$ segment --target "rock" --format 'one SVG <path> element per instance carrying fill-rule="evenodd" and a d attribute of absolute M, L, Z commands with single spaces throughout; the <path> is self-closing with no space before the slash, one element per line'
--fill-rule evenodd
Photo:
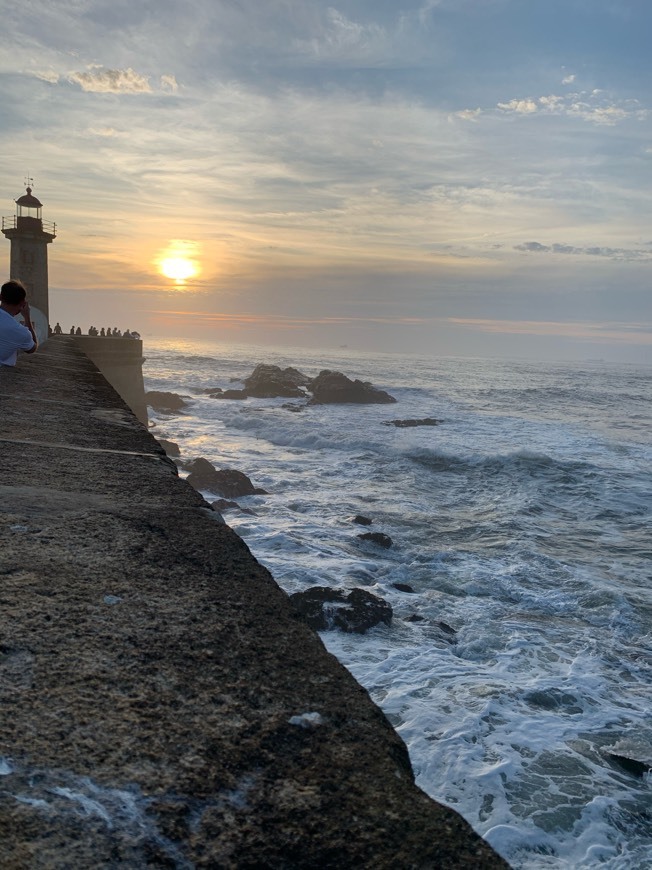
<path fill-rule="evenodd" d="M 652 770 L 652 763 L 647 760 L 642 760 L 624 755 L 609 752 L 607 757 L 618 764 L 622 768 L 629 773 L 633 775 L 642 778 L 648 772 Z"/>
<path fill-rule="evenodd" d="M 229 389 L 218 393 L 211 394 L 210 398 L 229 400 L 243 400 L 248 398 L 248 393 L 244 390 Z"/>
<path fill-rule="evenodd" d="M 415 590 L 408 584 L 397 582 L 399 583 L 393 583 L 392 586 L 399 591 L 411 594 L 415 594 Z"/>
<path fill-rule="evenodd" d="M 324 370 L 309 383 L 308 387 L 313 395 L 309 404 L 347 403 L 393 403 L 397 400 L 384 391 L 373 387 L 370 383 L 350 379 L 341 373 L 328 370 Z"/>
<path fill-rule="evenodd" d="M 187 481 L 197 490 L 209 490 L 229 499 L 244 496 L 256 494 L 267 494 L 265 490 L 255 487 L 249 478 L 242 472 L 231 469 L 222 469 L 218 470 L 207 460 L 203 458 L 198 458 L 186 466 L 190 472 Z"/>
<path fill-rule="evenodd" d="M 212 502 L 211 507 L 215 510 L 221 512 L 225 510 L 237 509 L 244 514 L 256 516 L 256 512 L 249 508 L 243 508 L 235 501 L 223 499 L 219 499 Z"/>
<path fill-rule="evenodd" d="M 367 526 L 372 524 L 372 520 L 365 516 L 361 515 L 357 515 L 353 518 L 352 522 L 360 525 Z"/>
<path fill-rule="evenodd" d="M 337 628 L 348 633 L 363 633 L 379 623 L 390 624 L 392 617 L 392 608 L 386 601 L 362 589 L 356 588 L 347 594 L 344 590 L 332 589 L 328 587 L 315 587 L 291 595 L 290 600 L 298 613 L 314 630 L 331 630 Z"/>
<path fill-rule="evenodd" d="M 221 511 L 229 509 L 240 509 L 240 505 L 234 501 L 221 498 L 215 501 L 211 502 L 211 506 L 214 510 Z"/>
<path fill-rule="evenodd" d="M 183 398 L 177 394 L 172 392 L 158 391 L 150 391 L 145 394 L 146 403 L 155 410 L 169 413 L 178 411 L 187 406 Z"/>
<path fill-rule="evenodd" d="M 435 626 L 439 632 L 441 640 L 449 644 L 453 645 L 457 643 L 457 632 L 450 626 L 444 622 L 440 621 L 435 624 Z"/>
<path fill-rule="evenodd" d="M 422 616 L 417 614 L 412 614 L 406 618 L 406 621 L 411 622 L 418 622 L 425 621 L 425 617 Z"/>
<path fill-rule="evenodd" d="M 284 403 L 281 407 L 286 410 L 297 413 L 303 411 L 306 406 L 305 402 L 301 404 L 299 403 Z"/>
<path fill-rule="evenodd" d="M 441 422 L 434 418 L 423 418 L 421 419 L 402 419 L 387 421 L 383 421 L 383 425 L 389 426 L 402 427 L 431 426 L 437 426 Z"/>
<path fill-rule="evenodd" d="M 167 455 L 171 457 L 176 457 L 180 456 L 180 449 L 178 445 L 174 442 L 165 439 L 159 438 L 158 442 L 164 450 Z"/>
<path fill-rule="evenodd" d="M 357 535 L 358 538 L 374 543 L 384 548 L 390 548 L 393 544 L 392 538 L 383 533 L 377 532 L 368 532 Z"/>
<path fill-rule="evenodd" d="M 244 380 L 244 387 L 248 396 L 259 398 L 274 398 L 278 397 L 293 398 L 301 398 L 305 396 L 304 391 L 299 387 L 308 385 L 311 381 L 308 377 L 293 367 L 282 369 L 278 366 L 269 364 L 258 364 L 251 375 Z"/>

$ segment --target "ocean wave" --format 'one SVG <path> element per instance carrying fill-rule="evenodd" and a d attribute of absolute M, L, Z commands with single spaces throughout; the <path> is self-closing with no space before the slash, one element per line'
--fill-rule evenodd
<path fill-rule="evenodd" d="M 421 448 L 409 451 L 405 454 L 410 460 L 435 472 L 445 472 L 457 474 L 464 474 L 478 470 L 491 473 L 510 472 L 518 472 L 531 477 L 548 476 L 552 473 L 560 473 L 570 478 L 574 476 L 591 477 L 598 475 L 598 469 L 594 464 L 577 460 L 561 460 L 542 453 L 524 450 L 519 450 L 504 454 L 496 454 L 485 456 L 478 454 L 456 455 L 427 448 Z"/>

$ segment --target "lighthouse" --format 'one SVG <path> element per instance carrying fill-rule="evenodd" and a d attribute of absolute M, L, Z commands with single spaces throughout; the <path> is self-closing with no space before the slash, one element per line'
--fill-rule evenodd
<path fill-rule="evenodd" d="M 31 186 L 26 186 L 26 193 L 16 200 L 16 214 L 2 219 L 2 233 L 11 241 L 10 266 L 10 279 L 21 281 L 26 288 L 30 307 L 38 309 L 49 323 L 47 247 L 56 237 L 56 224 L 42 220 L 42 203 L 33 195 Z"/>

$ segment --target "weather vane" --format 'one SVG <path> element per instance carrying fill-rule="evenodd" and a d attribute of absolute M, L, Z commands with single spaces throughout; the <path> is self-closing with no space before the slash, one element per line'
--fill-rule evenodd
<path fill-rule="evenodd" d="M 33 178 L 28 174 L 24 179 L 25 187 L 32 187 L 33 189 L 34 183 Z"/>

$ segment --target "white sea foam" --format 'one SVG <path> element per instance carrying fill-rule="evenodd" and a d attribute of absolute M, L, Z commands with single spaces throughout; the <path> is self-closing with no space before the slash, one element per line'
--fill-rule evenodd
<path fill-rule="evenodd" d="M 378 357 L 249 349 L 185 349 L 182 362 L 174 349 L 148 346 L 147 385 L 194 395 L 187 416 L 160 420 L 159 434 L 179 442 L 185 457 L 203 455 L 220 467 L 238 468 L 271 494 L 238 500 L 255 510 L 255 516 L 225 510 L 225 517 L 289 593 L 314 585 L 363 586 L 388 600 L 394 608 L 394 622 L 361 636 L 324 632 L 324 642 L 368 689 L 406 741 L 419 785 L 434 797 L 456 808 L 518 869 L 601 867 L 618 870 L 652 865 L 652 838 L 648 827 L 650 779 L 619 767 L 617 746 L 639 754 L 648 735 L 652 620 L 649 531 L 652 496 L 649 372 L 629 367 Z M 232 386 L 231 377 L 244 377 L 261 361 L 295 366 L 311 374 L 328 367 L 371 382 L 398 397 L 394 406 L 309 407 L 297 414 L 283 408 L 284 400 L 211 401 L 198 391 L 205 386 Z M 363 529 L 350 521 L 358 513 L 372 518 L 372 530 L 390 534 L 395 545 L 386 551 L 357 539 Z M 442 418 L 438 427 L 398 428 L 381 424 L 394 418 Z M 395 589 L 395 583 L 410 584 L 413 595 Z"/>

